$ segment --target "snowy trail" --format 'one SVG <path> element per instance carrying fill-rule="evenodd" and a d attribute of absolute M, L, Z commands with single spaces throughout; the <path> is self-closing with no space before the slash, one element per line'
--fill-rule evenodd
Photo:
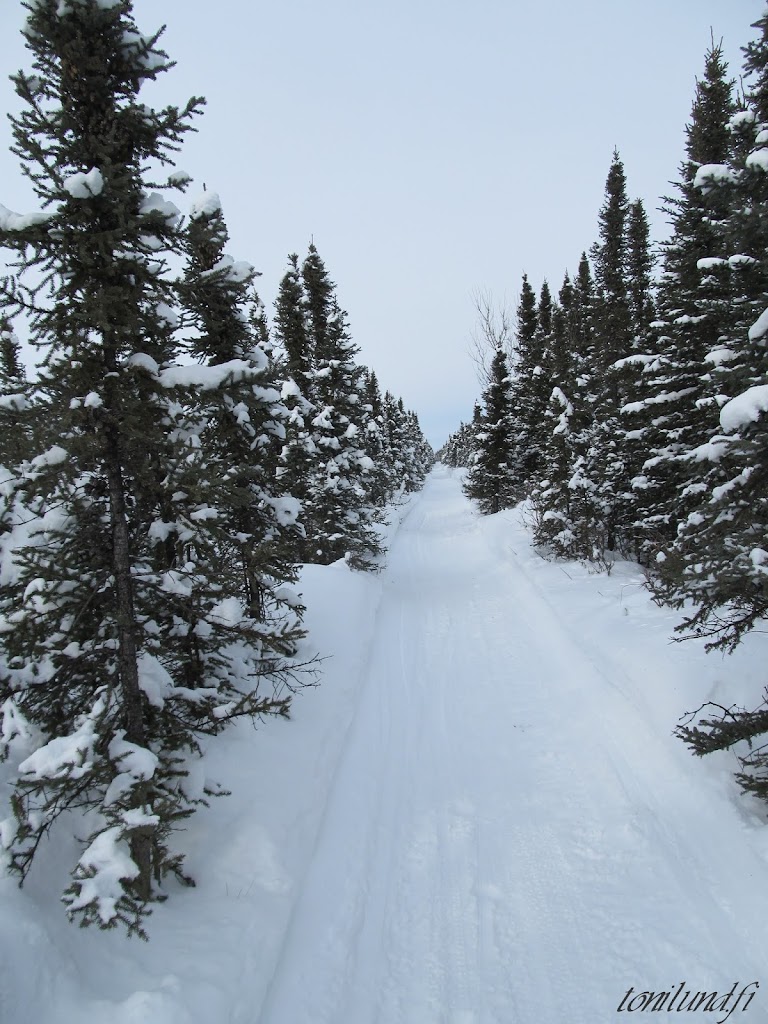
<path fill-rule="evenodd" d="M 180 840 L 197 888 L 176 890 L 152 918 L 149 944 L 128 940 L 120 933 L 70 927 L 58 903 L 78 847 L 61 835 L 41 850 L 42 861 L 22 890 L 0 874 L 0 1024 L 423 1024 L 600 1024 L 612 1020 L 626 991 L 717 991 L 760 981 L 759 995 L 728 1024 L 768 1024 L 764 951 L 768 946 L 768 833 L 763 806 L 737 796 L 732 752 L 696 761 L 670 733 L 679 715 L 709 699 L 755 706 L 765 683 L 768 637 L 756 634 L 727 660 L 704 654 L 700 643 L 668 644 L 677 614 L 651 604 L 636 566 L 621 562 L 610 577 L 538 557 L 517 511 L 479 518 L 462 495 L 459 475 L 437 466 L 418 495 L 392 516 L 388 564 L 379 577 L 335 566 L 304 566 L 301 586 L 307 602 L 308 657 L 316 644 L 326 656 L 321 687 L 300 695 L 290 722 L 243 723 L 208 749 L 202 769 L 233 792 L 193 817 Z M 720 1024 L 725 1014 L 691 1013 L 688 1024 Z"/>
<path fill-rule="evenodd" d="M 601 652 L 563 625 L 517 555 L 480 527 L 455 478 L 437 468 L 392 542 L 366 675 L 308 870 L 302 881 L 275 971 L 258 1019 L 261 1024 L 556 1024 L 608 1020 L 631 984 L 637 991 L 674 989 L 682 980 L 701 990 L 726 992 L 734 981 L 760 979 L 760 943 L 744 939 L 766 934 L 764 906 L 733 894 L 733 878 L 765 872 L 765 864 L 737 831 L 719 829 L 706 802 L 706 779 L 693 794 L 675 749 L 653 729 Z M 239 1024 L 253 1021 L 253 1008 L 231 1018 Z"/>

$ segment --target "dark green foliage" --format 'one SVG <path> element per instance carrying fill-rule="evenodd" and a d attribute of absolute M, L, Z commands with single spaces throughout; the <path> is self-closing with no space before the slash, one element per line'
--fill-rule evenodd
<path fill-rule="evenodd" d="M 658 292 L 658 310 L 645 365 L 645 390 L 637 396 L 644 421 L 645 462 L 632 483 L 638 498 L 637 520 L 641 558 L 655 564 L 664 579 L 674 563 L 654 560 L 675 539 L 679 526 L 698 505 L 709 465 L 690 456 L 719 429 L 719 406 L 715 396 L 721 392 L 722 368 L 728 365 L 726 350 L 732 312 L 732 287 L 725 230 L 728 204 L 721 189 L 703 189 L 694 184 L 700 166 L 721 164 L 728 158 L 730 139 L 728 124 L 734 110 L 732 90 L 720 47 L 713 47 L 706 56 L 704 77 L 698 82 L 690 120 L 686 133 L 686 160 L 682 163 L 675 197 L 664 200 L 673 233 L 663 248 L 663 269 Z"/>
<path fill-rule="evenodd" d="M 727 708 L 711 703 L 705 705 L 675 729 L 676 735 L 686 743 L 695 755 L 700 756 L 716 751 L 730 749 L 743 744 L 748 752 L 740 746 L 737 755 L 742 767 L 741 771 L 735 773 L 736 780 L 742 790 L 763 800 L 768 800 L 768 743 L 762 739 L 768 732 L 768 692 L 766 692 L 761 707 L 754 711 L 748 711 L 743 708 Z M 703 719 L 693 725 L 687 724 L 706 707 L 720 712 L 717 717 Z"/>
<path fill-rule="evenodd" d="M 286 713 L 299 666 L 276 648 L 291 646 L 297 633 L 291 624 L 288 644 L 275 644 L 272 623 L 243 600 L 242 561 L 235 556 L 232 520 L 248 507 L 254 493 L 244 465 L 231 465 L 235 385 L 255 383 L 265 358 L 242 348 L 248 343 L 224 274 L 208 280 L 207 300 L 216 310 L 195 308 L 198 352 L 209 365 L 176 367 L 176 302 L 180 290 L 169 261 L 182 254 L 178 210 L 156 191 L 147 171 L 167 165 L 189 128 L 201 102 L 154 112 L 137 101 L 141 86 L 169 66 L 156 38 L 143 39 L 132 19 L 128 1 L 109 6 L 90 0 L 70 5 L 41 0 L 30 7 L 26 36 L 37 77 L 20 74 L 15 81 L 25 110 L 13 121 L 15 149 L 47 213 L 5 221 L 0 243 L 16 252 L 19 278 L 3 282 L 3 301 L 8 308 L 32 307 L 31 340 L 43 354 L 42 372 L 33 387 L 38 426 L 32 455 L 14 469 L 13 505 L 5 498 L 5 526 L 9 526 L 1 600 L 0 704 L 3 709 L 4 751 L 13 757 L 15 736 L 38 735 L 39 747 L 19 765 L 12 802 L 15 819 L 3 831 L 11 864 L 24 880 L 40 842 L 67 811 L 89 812 L 85 848 L 64 898 L 73 919 L 142 934 L 152 903 L 165 898 L 165 878 L 188 882 L 172 837 L 207 794 L 191 785 L 187 763 L 198 755 L 201 737 L 218 734 L 234 718 Z M 224 244 L 223 225 L 196 239 L 188 254 L 201 289 L 206 267 Z M 25 289 L 25 274 L 41 283 Z"/>
<path fill-rule="evenodd" d="M 506 357 L 503 349 L 498 348 L 494 353 L 490 369 L 489 381 L 483 396 L 483 409 L 481 426 L 476 436 L 476 448 L 473 461 L 467 475 L 464 488 L 467 496 L 476 501 L 482 513 L 493 514 L 514 505 L 516 501 L 512 475 L 508 462 L 512 446 L 512 432 L 510 380 Z"/>
<path fill-rule="evenodd" d="M 515 366 L 511 383 L 512 431 L 512 446 L 509 454 L 511 478 L 519 501 L 525 496 L 539 464 L 542 416 L 548 397 L 541 376 L 543 357 L 542 346 L 546 339 L 546 333 L 540 329 L 535 292 L 524 274 L 518 306 L 515 340 Z M 549 294 L 547 287 L 543 289 L 545 307 L 545 317 Z"/>

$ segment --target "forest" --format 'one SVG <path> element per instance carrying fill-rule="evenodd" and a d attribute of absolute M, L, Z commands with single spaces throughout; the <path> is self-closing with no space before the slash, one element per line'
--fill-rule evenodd
<path fill-rule="evenodd" d="M 534 543 L 553 557 L 584 560 L 608 572 L 617 557 L 635 560 L 646 569 L 648 584 L 657 602 L 682 610 L 679 636 L 704 638 L 710 650 L 733 651 L 748 632 L 763 629 L 768 608 L 768 72 L 768 12 L 755 22 L 756 38 L 746 47 L 739 85 L 726 66 L 721 47 L 714 42 L 706 54 L 685 134 L 685 157 L 672 193 L 662 201 L 672 231 L 662 246 L 652 247 L 644 203 L 631 200 L 621 154 L 614 152 L 598 217 L 596 244 L 582 254 L 575 277 L 566 276 L 555 296 L 545 280 L 538 294 L 524 276 L 515 321 L 482 302 L 485 386 L 471 422 L 462 424 L 437 454 L 447 465 L 468 467 L 465 491 L 487 515 L 528 500 Z M 701 723 L 680 725 L 678 733 L 699 755 L 763 735 L 768 725 L 768 702 L 756 709 L 711 707 Z M 745 790 L 768 798 L 768 755 L 760 739 L 742 760 L 737 779 Z"/>
<path fill-rule="evenodd" d="M 168 196 L 182 196 L 191 184 L 173 158 L 204 106 L 198 97 L 182 106 L 153 110 L 140 101 L 141 88 L 171 67 L 158 35 L 143 37 L 125 0 L 31 1 L 24 32 L 33 67 L 12 78 L 24 109 L 12 119 L 13 149 L 40 202 L 39 211 L 19 215 L 0 206 L 0 240 L 13 268 L 0 288 L 0 754 L 16 763 L 10 816 L 0 824 L 0 848 L 9 868 L 24 881 L 42 841 L 62 818 L 88 831 L 64 901 L 71 919 L 146 936 L 143 919 L 163 894 L 166 875 L 192 885 L 171 836 L 193 812 L 221 790 L 199 786 L 193 765 L 204 741 L 243 717 L 287 716 L 294 691 L 317 680 L 317 660 L 302 653 L 304 607 L 295 586 L 299 564 L 343 561 L 357 571 L 376 571 L 383 557 L 380 526 L 385 506 L 420 487 L 434 457 L 414 414 L 389 392 L 381 393 L 375 373 L 362 365 L 334 284 L 314 243 L 303 260 L 289 256 L 271 325 L 255 288 L 256 269 L 227 253 L 228 232 L 218 195 L 205 189 L 182 211 Z M 37 359 L 37 372 L 28 375 L 15 329 L 17 318 Z"/>

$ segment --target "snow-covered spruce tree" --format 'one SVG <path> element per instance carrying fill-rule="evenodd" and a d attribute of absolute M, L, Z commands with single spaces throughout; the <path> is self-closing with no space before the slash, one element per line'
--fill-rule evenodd
<path fill-rule="evenodd" d="M 718 365 L 727 365 L 730 356 L 726 343 L 732 318 L 731 277 L 725 233 L 729 202 L 723 189 L 699 188 L 695 181 L 702 167 L 725 164 L 730 150 L 729 122 L 734 110 L 731 85 L 720 46 L 714 46 L 706 53 L 704 75 L 697 83 L 690 121 L 686 129 L 686 156 L 681 165 L 675 195 L 664 200 L 673 233 L 663 247 L 663 267 L 658 290 L 658 308 L 644 371 L 645 389 L 636 399 L 644 421 L 643 440 L 647 458 L 632 482 L 637 498 L 638 555 L 645 562 L 653 563 L 676 536 L 678 526 L 697 506 L 708 464 L 691 456 L 718 428 Z"/>
<path fill-rule="evenodd" d="M 376 375 L 373 371 L 365 369 L 363 375 L 363 407 L 366 417 L 364 447 L 372 464 L 366 479 L 368 496 L 374 506 L 381 508 L 390 500 L 395 490 L 393 467 L 388 457 L 383 402 Z"/>
<path fill-rule="evenodd" d="M 490 367 L 489 381 L 483 394 L 483 412 L 482 427 L 476 438 L 477 448 L 465 480 L 464 489 L 467 496 L 478 503 L 481 514 L 493 514 L 513 506 L 517 500 L 509 463 L 512 446 L 512 401 L 509 372 L 506 356 L 502 348 L 498 348 L 494 353 Z"/>
<path fill-rule="evenodd" d="M 627 277 L 630 323 L 629 354 L 613 365 L 621 380 L 620 411 L 622 462 L 622 471 L 618 486 L 618 548 L 634 557 L 639 557 L 643 539 L 642 530 L 639 521 L 640 495 L 633 485 L 647 457 L 649 438 L 655 428 L 655 412 L 643 403 L 650 393 L 648 366 L 654 357 L 649 355 L 653 347 L 653 331 L 655 299 L 652 275 L 654 261 L 651 249 L 648 219 L 641 199 L 629 204 L 627 220 Z"/>
<path fill-rule="evenodd" d="M 580 532 L 583 542 L 581 556 L 600 561 L 610 551 L 629 548 L 628 527 L 634 522 L 631 482 L 633 476 L 630 451 L 625 442 L 627 426 L 620 413 L 632 392 L 631 382 L 634 378 L 632 357 L 637 351 L 633 321 L 629 269 L 628 203 L 624 168 L 618 152 L 614 152 L 606 183 L 604 201 L 599 214 L 599 239 L 592 251 L 595 280 L 595 293 L 591 318 L 594 346 L 595 371 L 591 386 L 594 396 L 592 423 L 582 441 L 584 454 L 577 471 L 581 495 Z"/>
<path fill-rule="evenodd" d="M 462 422 L 457 430 L 450 434 L 447 440 L 435 454 L 435 460 L 452 468 L 469 467 L 474 453 L 474 422 L 466 423 Z M 479 406 L 475 406 L 479 417 L 480 413 Z"/>
<path fill-rule="evenodd" d="M 422 488 L 427 475 L 435 461 L 435 455 L 433 450 L 422 431 L 417 413 L 411 410 L 406 410 L 406 433 L 407 444 L 405 456 L 407 468 L 406 492 L 413 492 Z"/>
<path fill-rule="evenodd" d="M 732 203 L 726 222 L 726 239 L 735 253 L 715 266 L 727 265 L 739 274 L 734 320 L 760 312 L 741 339 L 732 333 L 727 350 L 732 358 L 725 365 L 724 390 L 736 395 L 720 409 L 720 431 L 693 452 L 696 457 L 711 467 L 697 490 L 700 504 L 683 523 L 661 566 L 665 598 L 680 607 L 688 596 L 699 606 L 678 628 L 709 638 L 709 646 L 732 650 L 748 631 L 763 625 L 768 615 L 768 312 L 768 222 L 765 215 L 768 183 L 768 10 L 756 24 L 760 36 L 745 50 L 745 70 L 752 79 L 748 107 L 731 118 L 732 144 L 728 162 L 702 166 L 697 174 L 697 183 Z M 738 755 L 741 767 L 735 778 L 744 791 L 768 800 L 768 690 L 757 710 L 712 706 L 715 715 L 693 724 L 693 717 L 676 731 L 696 755 L 727 749 L 745 740 L 749 751 Z"/>
<path fill-rule="evenodd" d="M 515 358 L 511 383 L 512 425 L 512 447 L 509 455 L 512 478 L 518 501 L 527 496 L 531 481 L 537 470 L 538 448 L 536 441 L 541 427 L 541 418 L 548 396 L 541 394 L 542 335 L 538 327 L 536 296 L 527 276 L 523 275 L 520 298 L 518 305 L 515 338 Z"/>
<path fill-rule="evenodd" d="M 282 399 L 288 411 L 286 434 L 277 470 L 281 486 L 304 504 L 308 499 L 313 461 L 317 452 L 311 433 L 314 351 L 307 320 L 304 292 L 297 254 L 291 254 L 288 260 L 288 267 L 279 285 L 273 324 L 274 338 L 278 352 L 279 372 L 283 378 Z M 300 561 L 311 561 L 305 527 L 301 526 L 301 537 L 297 542 L 297 554 Z"/>
<path fill-rule="evenodd" d="M 307 324 L 313 353 L 311 438 L 314 449 L 307 495 L 304 502 L 308 560 L 325 564 L 344 557 L 353 568 L 372 569 L 376 567 L 375 558 L 382 553 L 379 536 L 372 524 L 378 516 L 370 499 L 367 477 L 374 465 L 365 450 L 365 429 L 367 421 L 363 398 L 363 368 L 354 361 L 358 350 L 349 333 L 346 316 L 336 300 L 335 287 L 315 246 L 311 244 L 301 269 Z"/>
<path fill-rule="evenodd" d="M 576 457 L 573 438 L 574 404 L 581 400 L 576 373 L 578 362 L 577 347 L 579 340 L 580 314 L 577 294 L 567 273 L 552 313 L 552 326 L 547 364 L 547 370 L 550 380 L 550 396 L 544 419 L 545 433 L 541 456 L 540 479 L 533 484 L 531 497 L 534 514 L 534 540 L 552 549 L 558 555 L 567 556 L 575 545 L 571 506 L 573 491 L 570 486 Z"/>
<path fill-rule="evenodd" d="M 228 236 L 218 195 L 206 192 L 192 206 L 185 235 L 186 273 L 180 289 L 182 301 L 196 331 L 187 344 L 192 356 L 212 370 L 197 398 L 194 412 L 202 425 L 199 460 L 187 455 L 179 466 L 174 488 L 192 493 L 203 475 L 207 488 L 216 490 L 215 542 L 237 569 L 243 607 L 257 626 L 259 648 L 277 660 L 270 671 L 280 670 L 280 655 L 295 653 L 302 609 L 288 586 L 297 581 L 298 500 L 278 487 L 277 476 L 278 459 L 285 440 L 288 411 L 282 403 L 273 365 L 259 332 L 261 307 L 253 288 L 256 272 L 250 264 L 233 260 L 225 251 Z M 179 535 L 188 533 L 176 523 L 171 527 L 176 540 L 173 560 L 178 557 Z"/>
<path fill-rule="evenodd" d="M 692 599 L 697 609 L 678 628 L 709 639 L 710 646 L 731 649 L 768 614 L 768 333 L 768 219 L 765 212 L 768 201 L 768 110 L 765 99 L 768 89 L 768 13 L 756 23 L 760 37 L 746 49 L 745 69 L 751 88 L 747 93 L 748 109 L 730 120 L 739 138 L 726 164 L 701 167 L 695 181 L 705 189 L 724 188 L 731 204 L 725 228 L 726 241 L 734 251 L 727 262 L 738 273 L 735 320 L 753 319 L 743 327 L 743 337 L 732 337 L 728 372 L 721 375 L 718 382 L 728 392 L 717 397 L 722 406 L 716 432 L 691 455 L 709 467 L 696 489 L 699 504 L 679 526 L 676 540 L 665 549 L 657 588 L 662 597 L 677 608 Z"/>
<path fill-rule="evenodd" d="M 4 748 L 12 757 L 17 732 L 39 738 L 18 766 L 10 817 L 0 830 L 7 857 L 24 880 L 41 841 L 65 811 L 87 812 L 88 838 L 64 898 L 71 918 L 143 934 L 143 924 L 169 873 L 183 881 L 182 855 L 171 848 L 171 836 L 205 796 L 189 779 L 187 767 L 203 736 L 215 734 L 236 716 L 286 711 L 288 698 L 259 695 L 263 669 L 258 625 L 240 603 L 240 578 L 214 523 L 219 490 L 202 471 L 188 491 L 174 489 L 184 459 L 200 451 L 201 418 L 194 413 L 197 394 L 211 383 L 211 367 L 174 367 L 176 283 L 168 272 L 168 257 L 180 254 L 179 210 L 156 190 L 152 177 L 169 164 L 202 101 L 154 112 L 138 100 L 140 88 L 170 66 L 156 36 L 144 37 L 136 27 L 128 0 L 36 0 L 30 3 L 25 33 L 35 72 L 14 78 L 25 109 L 13 121 L 15 148 L 45 210 L 22 217 L 1 211 L 0 243 L 16 251 L 20 282 L 4 281 L 5 304 L 33 308 L 31 339 L 45 354 L 37 389 L 40 450 L 17 470 L 18 499 L 24 505 L 3 558 L 4 600 L 0 627 L 5 665 L 0 678 Z M 217 380 L 251 375 L 246 362 L 217 370 Z M 26 272 L 42 283 L 23 291 Z"/>

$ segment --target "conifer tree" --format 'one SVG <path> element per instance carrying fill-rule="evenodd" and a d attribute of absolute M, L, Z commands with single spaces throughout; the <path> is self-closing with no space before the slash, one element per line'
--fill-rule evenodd
<path fill-rule="evenodd" d="M 473 461 L 466 478 L 464 490 L 468 497 L 476 501 L 482 514 L 493 514 L 512 506 L 517 502 L 509 461 L 512 448 L 511 395 L 509 372 L 506 355 L 500 346 L 494 353 L 490 369 L 490 379 L 483 395 L 482 427 L 476 438 L 477 446 Z"/>
<path fill-rule="evenodd" d="M 297 254 L 291 254 L 288 269 L 281 280 L 275 305 L 274 332 L 276 345 L 279 351 L 279 366 L 284 379 L 282 399 L 288 411 L 285 439 L 277 471 L 282 487 L 304 504 L 309 498 L 311 468 L 316 451 L 311 431 L 314 357 L 313 344 L 307 321 L 305 299 Z M 301 561 L 309 560 L 305 525 L 300 524 L 301 537 L 297 542 L 297 554 Z"/>
<path fill-rule="evenodd" d="M 392 463 L 388 456 L 383 401 L 375 372 L 366 370 L 363 375 L 363 407 L 366 417 L 364 448 L 372 464 L 367 477 L 367 490 L 370 500 L 374 506 L 381 508 L 389 501 L 396 487 Z"/>
<path fill-rule="evenodd" d="M 706 53 L 704 75 L 697 83 L 690 121 L 686 129 L 686 156 L 681 165 L 675 196 L 664 201 L 673 232 L 663 248 L 663 268 L 658 293 L 658 307 L 645 367 L 645 393 L 636 397 L 645 421 L 643 436 L 646 458 L 632 483 L 638 497 L 637 524 L 641 538 L 639 555 L 645 561 L 653 561 L 676 536 L 678 524 L 697 507 L 704 474 L 702 463 L 691 456 L 718 428 L 719 405 L 714 397 L 720 392 L 718 366 L 727 363 L 726 344 L 732 312 L 729 253 L 725 235 L 728 201 L 721 189 L 701 189 L 695 182 L 702 167 L 725 164 L 730 150 L 729 122 L 734 110 L 731 85 L 720 46 L 714 46 Z"/>
<path fill-rule="evenodd" d="M 382 549 L 373 524 L 376 514 L 369 499 L 368 476 L 374 465 L 364 449 L 366 418 L 363 399 L 363 368 L 354 361 L 358 349 L 351 339 L 345 314 L 338 304 L 333 284 L 315 246 L 311 244 L 301 269 L 305 297 L 304 302 L 310 342 L 314 356 L 311 386 L 314 409 L 311 424 L 314 453 L 307 496 L 304 502 L 308 560 L 329 563 L 343 557 L 355 568 L 372 569 Z"/>
<path fill-rule="evenodd" d="M 181 288 L 182 300 L 196 330 L 187 345 L 194 358 L 213 369 L 211 384 L 199 395 L 195 412 L 201 423 L 201 454 L 207 480 L 216 481 L 219 545 L 230 550 L 230 556 L 237 567 L 242 603 L 258 627 L 258 645 L 265 650 L 292 653 L 300 636 L 297 616 L 303 611 L 287 585 L 297 581 L 299 500 L 276 485 L 278 457 L 285 441 L 288 410 L 283 406 L 273 365 L 265 348 L 260 304 L 254 290 L 255 269 L 248 263 L 236 262 L 225 251 L 228 235 L 218 195 L 206 192 L 192 206 L 185 239 L 187 271 Z M 184 463 L 184 474 L 200 474 L 188 458 Z M 177 481 L 177 487 L 191 492 L 195 480 Z M 221 371 L 231 366 L 233 373 L 222 381 Z"/>
<path fill-rule="evenodd" d="M 248 364 L 177 366 L 176 293 L 170 262 L 181 255 L 180 213 L 149 176 L 170 164 L 202 101 L 154 111 L 139 101 L 140 88 L 170 67 L 156 35 L 145 38 L 135 26 L 129 0 L 35 0 L 23 29 L 35 72 L 14 77 L 25 109 L 12 120 L 16 151 L 44 209 L 35 215 L 0 217 L 0 243 L 15 251 L 21 282 L 3 282 L 6 306 L 32 308 L 31 341 L 45 353 L 36 398 L 42 425 L 35 455 L 19 468 L 16 488 L 22 509 L 4 553 L 1 687 L 3 752 L 12 757 L 18 728 L 39 737 L 39 746 L 18 765 L 10 818 L 1 830 L 9 861 L 24 880 L 41 841 L 66 812 L 88 812 L 89 834 L 64 899 L 72 919 L 144 934 L 144 920 L 169 874 L 188 882 L 171 837 L 207 794 L 191 783 L 187 763 L 199 753 L 201 736 L 215 734 L 237 716 L 286 711 L 289 698 L 259 693 L 265 669 L 254 621 L 238 599 L 228 546 L 217 529 L 219 487 L 206 476 L 201 440 L 206 418 L 196 414 L 201 391 L 252 375 Z M 170 186 L 183 188 L 183 176 L 171 175 Z"/>
<path fill-rule="evenodd" d="M 518 501 L 527 495 L 529 483 L 536 470 L 537 451 L 536 440 L 540 424 L 536 417 L 540 415 L 546 399 L 539 395 L 536 385 L 542 362 L 541 342 L 542 335 L 538 328 L 537 306 L 535 293 L 526 275 L 523 275 L 520 298 L 518 305 L 515 341 L 515 361 L 511 386 L 511 400 L 513 420 L 510 457 L 511 463 L 510 468 Z"/>
<path fill-rule="evenodd" d="M 734 272 L 732 279 L 735 311 L 729 325 L 727 372 L 719 374 L 719 423 L 709 439 L 693 453 L 706 467 L 695 491 L 698 504 L 679 525 L 675 541 L 662 553 L 660 590 L 668 601 L 679 607 L 692 598 L 697 608 L 679 627 L 709 638 L 710 645 L 731 649 L 768 614 L 768 593 L 764 563 L 768 560 L 766 457 L 768 453 L 768 360 L 765 340 L 768 335 L 768 313 L 765 309 L 768 292 L 768 221 L 765 212 L 768 195 L 768 151 L 764 143 L 768 129 L 768 111 L 764 105 L 768 75 L 768 13 L 756 23 L 760 35 L 746 50 L 745 70 L 751 78 L 747 94 L 748 108 L 731 117 L 732 145 L 726 165 L 706 165 L 698 170 L 695 183 L 707 192 L 719 192 L 730 204 L 724 227 L 725 240 L 732 251 L 727 263 Z"/>
<path fill-rule="evenodd" d="M 596 291 L 591 320 L 594 342 L 595 372 L 592 385 L 594 389 L 594 416 L 584 448 L 584 454 L 578 468 L 582 502 L 581 521 L 582 534 L 586 544 L 582 554 L 600 560 L 607 552 L 621 548 L 628 519 L 627 503 L 631 500 L 631 470 L 627 450 L 623 442 L 625 430 L 620 412 L 629 394 L 626 358 L 634 352 L 628 264 L 629 241 L 628 230 L 629 207 L 624 166 L 615 150 L 605 185 L 605 198 L 599 214 L 599 239 L 592 251 Z"/>
<path fill-rule="evenodd" d="M 579 390 L 576 378 L 577 357 L 575 347 L 578 342 L 579 315 L 577 294 L 567 272 L 553 312 L 548 368 L 550 380 L 550 395 L 544 417 L 544 438 L 540 478 L 533 486 L 531 496 L 535 514 L 534 537 L 537 544 L 545 544 L 561 556 L 570 554 L 574 546 L 575 537 L 571 506 L 573 492 L 571 486 L 576 457 L 573 440 L 574 403 Z"/>

